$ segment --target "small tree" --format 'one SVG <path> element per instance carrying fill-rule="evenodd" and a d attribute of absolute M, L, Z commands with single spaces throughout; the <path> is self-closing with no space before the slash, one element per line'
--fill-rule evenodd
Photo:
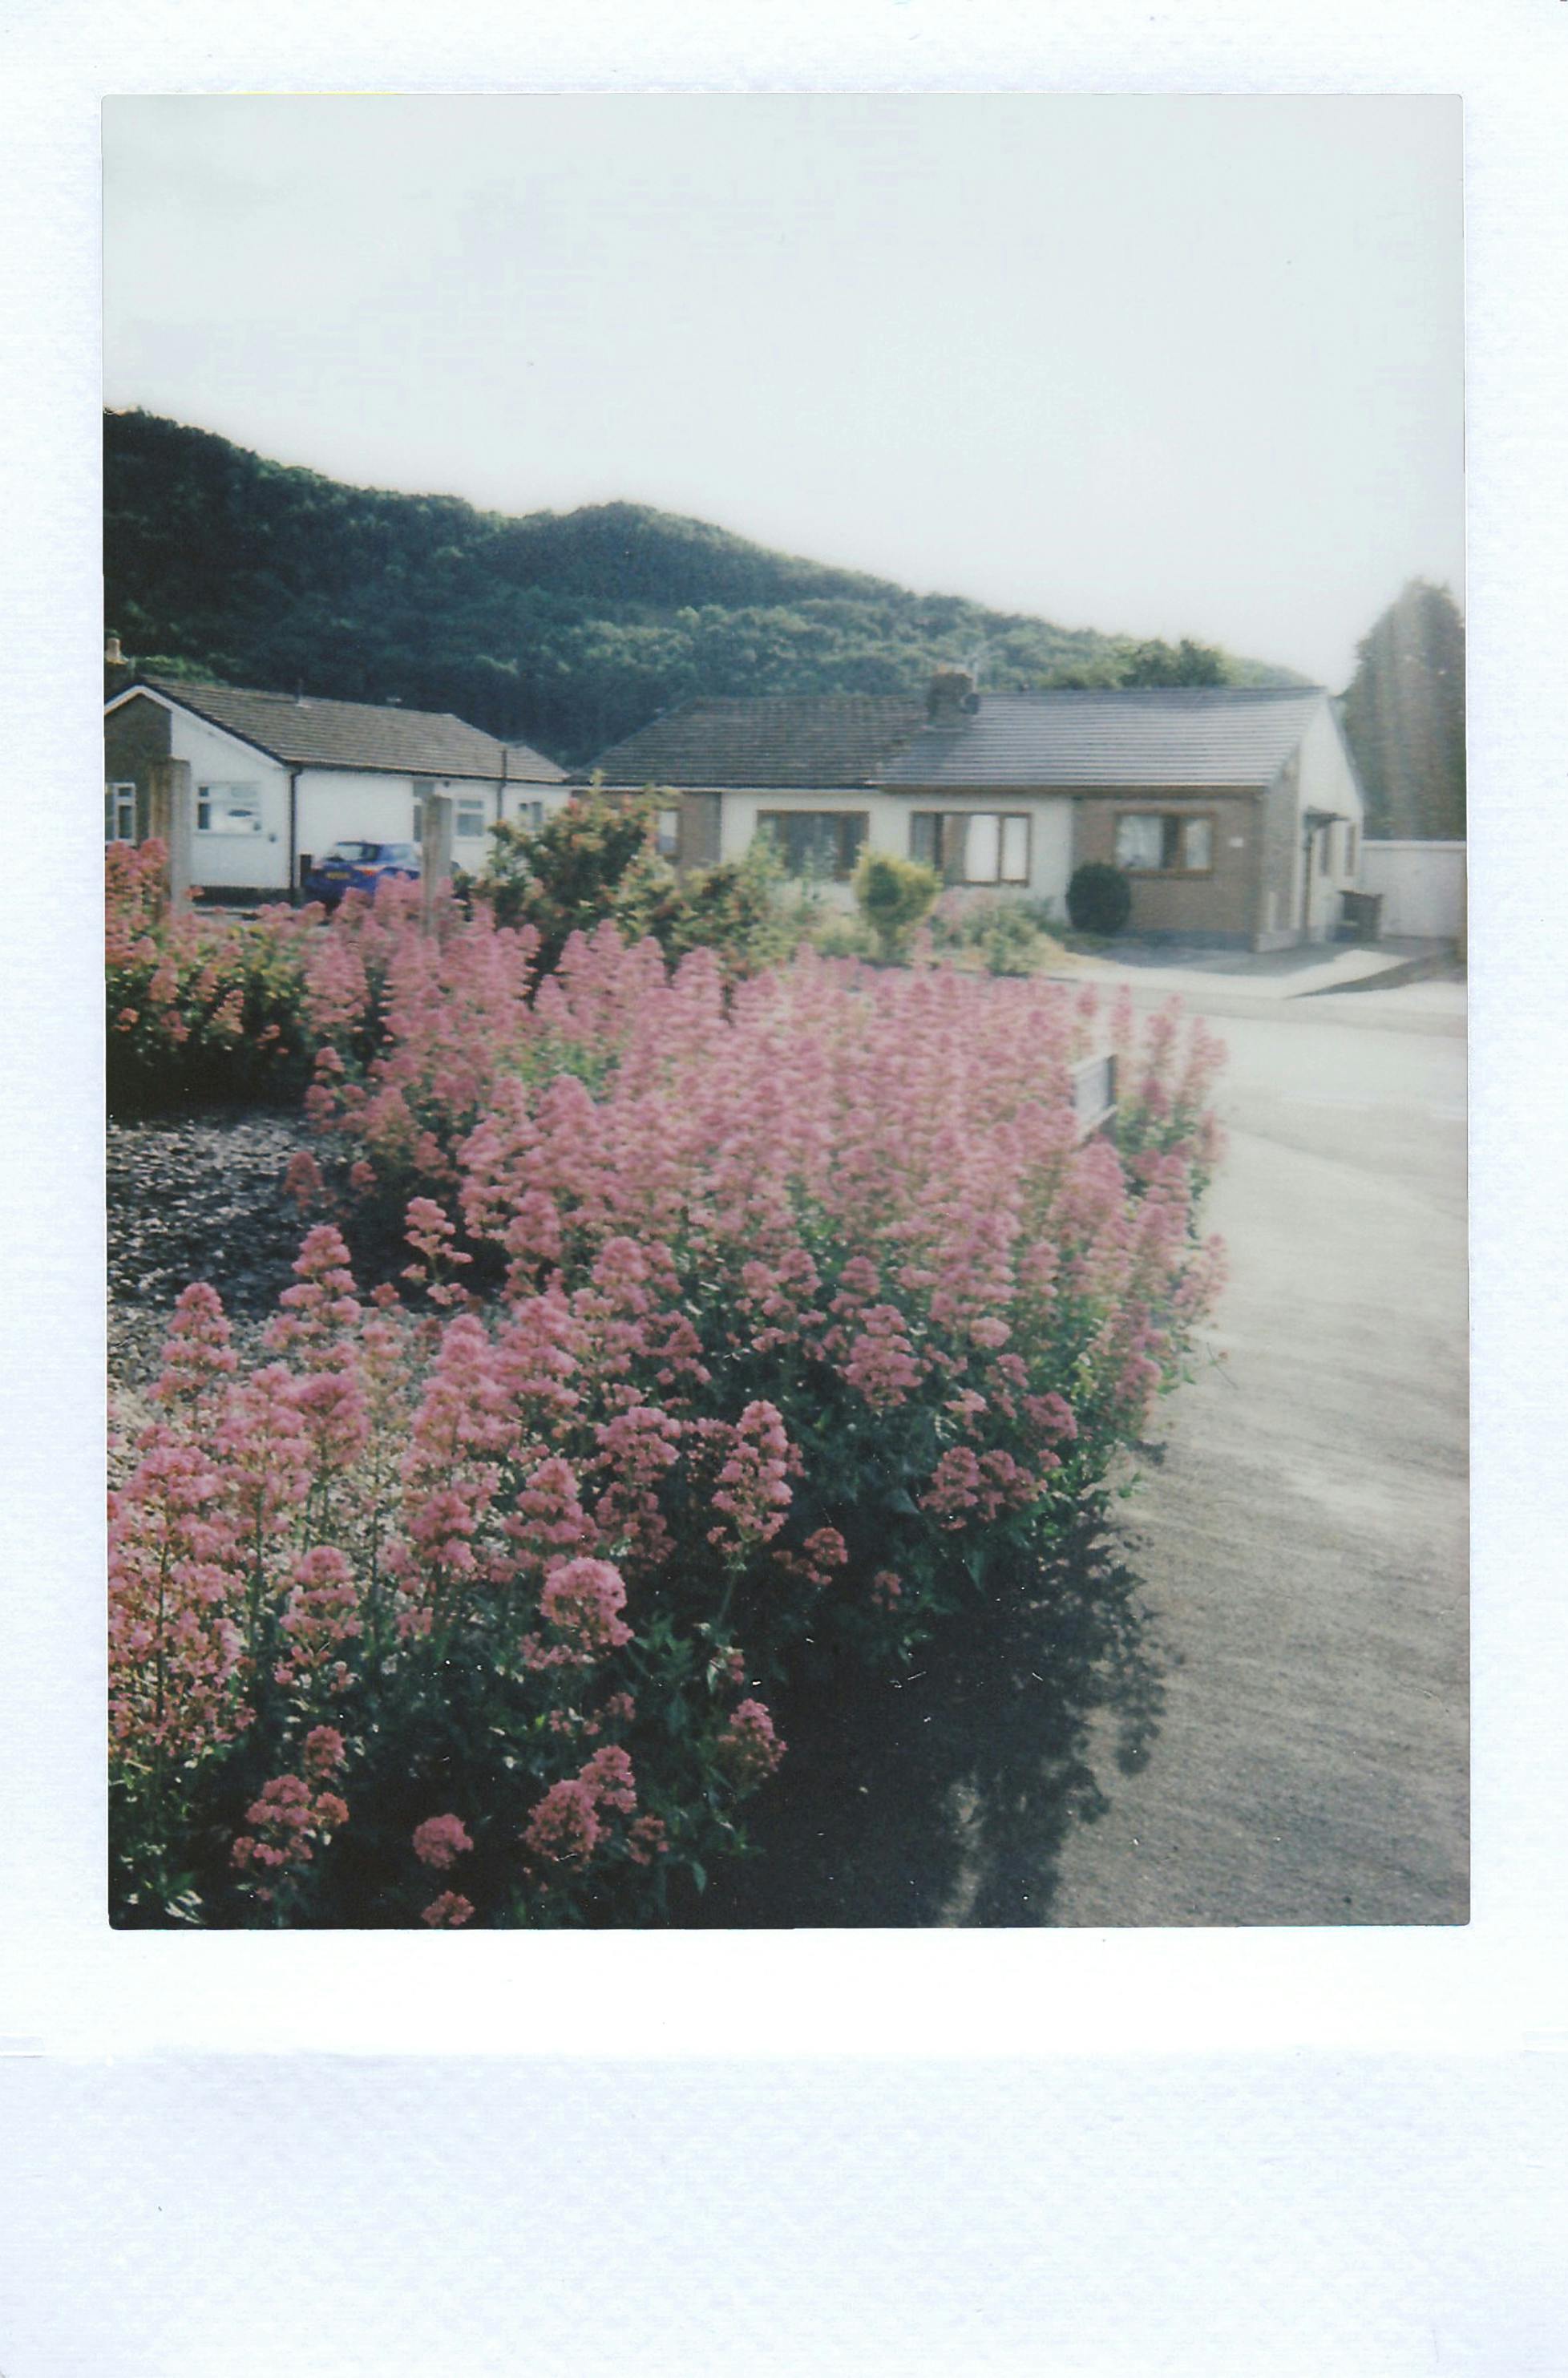
<path fill-rule="evenodd" d="M 929 867 L 886 853 L 867 849 L 862 852 L 853 877 L 853 891 L 861 913 L 876 936 L 880 956 L 886 962 L 895 962 L 904 955 L 911 931 L 931 909 L 941 889 L 940 878 Z"/>
<path fill-rule="evenodd" d="M 631 939 L 659 929 L 661 907 L 676 895 L 676 878 L 652 847 L 658 797 L 650 792 L 630 800 L 614 800 L 595 783 L 534 828 L 506 821 L 492 829 L 492 848 L 475 887 L 501 925 L 532 924 L 540 934 L 539 970 L 553 971 L 572 931 L 591 932 L 606 919 Z"/>
<path fill-rule="evenodd" d="M 1131 887 L 1126 875 L 1118 868 L 1106 862 L 1091 861 L 1079 865 L 1069 883 L 1066 897 L 1069 917 L 1075 931 L 1110 936 L 1119 931 L 1126 923 L 1131 907 Z"/>
<path fill-rule="evenodd" d="M 727 979 L 736 979 L 787 961 L 809 933 L 820 903 L 809 886 L 803 899 L 787 899 L 785 871 L 771 835 L 757 835 L 741 856 L 683 878 L 661 941 L 673 959 L 698 946 L 712 949 Z"/>
<path fill-rule="evenodd" d="M 1344 699 L 1343 726 L 1366 793 L 1365 830 L 1369 837 L 1464 838 L 1466 823 L 1465 627 L 1450 590 L 1418 580 L 1409 582 L 1358 646 L 1358 667 Z"/>

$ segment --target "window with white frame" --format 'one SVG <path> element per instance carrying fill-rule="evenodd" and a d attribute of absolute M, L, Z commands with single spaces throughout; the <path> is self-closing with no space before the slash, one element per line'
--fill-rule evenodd
<path fill-rule="evenodd" d="M 459 799 L 455 806 L 454 834 L 459 840 L 482 840 L 486 829 L 484 806 L 482 799 Z"/>
<path fill-rule="evenodd" d="M 263 830 L 260 787 L 253 783 L 210 783 L 198 785 L 197 791 L 197 828 L 198 832 L 227 835 L 259 835 Z"/>
<path fill-rule="evenodd" d="M 948 883 L 976 885 L 1027 884 L 1030 879 L 1031 851 L 1030 818 L 1027 813 L 916 811 L 909 820 L 911 858 L 936 870 Z"/>
<path fill-rule="evenodd" d="M 136 809 L 137 788 L 135 782 L 118 781 L 105 784 L 105 842 L 135 843 L 136 838 Z"/>
<path fill-rule="evenodd" d="M 1125 871 L 1134 873 L 1196 874 L 1213 871 L 1215 823 L 1211 815 L 1165 811 L 1122 812 L 1116 821 L 1115 864 Z"/>
<path fill-rule="evenodd" d="M 679 856 L 680 811 L 676 808 L 665 808 L 658 811 L 656 817 L 655 844 L 658 856 L 673 863 Z"/>

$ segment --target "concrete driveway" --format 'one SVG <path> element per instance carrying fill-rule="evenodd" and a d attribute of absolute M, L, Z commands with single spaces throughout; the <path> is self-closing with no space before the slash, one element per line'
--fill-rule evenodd
<path fill-rule="evenodd" d="M 1209 1210 L 1230 1247 L 1232 1276 L 1211 1340 L 1218 1360 L 1168 1404 L 1167 1459 L 1126 1507 L 1169 1662 L 1164 1722 L 1144 1769 L 1107 1779 L 1110 1810 L 1064 1843 L 1050 1921 L 1071 1926 L 1454 1923 L 1467 1916 L 1466 1060 L 1462 985 L 1426 983 L 1269 1004 L 1213 1000 L 1231 1057 L 1220 1100 L 1232 1140 Z"/>

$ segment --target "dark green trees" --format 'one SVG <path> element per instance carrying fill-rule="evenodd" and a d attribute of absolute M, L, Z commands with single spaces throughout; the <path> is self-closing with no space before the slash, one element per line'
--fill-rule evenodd
<path fill-rule="evenodd" d="M 1417 579 L 1408 583 L 1359 646 L 1359 665 L 1344 701 L 1343 724 L 1367 796 L 1366 833 L 1377 838 L 1460 839 L 1466 834 L 1465 633 L 1462 618 L 1449 590 Z"/>
<path fill-rule="evenodd" d="M 922 695 L 933 668 L 986 655 L 986 682 L 994 688 L 1281 680 L 1284 675 L 1183 644 L 1179 651 L 986 608 L 960 597 L 918 594 L 873 577 L 769 551 L 708 524 L 623 502 L 510 519 L 454 499 L 356 488 L 263 460 L 219 437 L 137 412 L 105 416 L 105 619 L 146 672 L 202 674 L 231 683 L 454 713 L 502 738 L 522 739 L 567 764 L 591 760 L 657 715 L 695 696 L 840 693 Z"/>

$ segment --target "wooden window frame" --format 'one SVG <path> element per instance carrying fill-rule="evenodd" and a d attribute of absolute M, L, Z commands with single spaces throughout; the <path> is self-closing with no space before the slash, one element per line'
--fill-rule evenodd
<path fill-rule="evenodd" d="M 1027 890 L 1033 880 L 1033 811 L 979 809 L 930 810 L 921 809 L 909 811 L 909 856 L 916 858 L 916 821 L 934 820 L 937 858 L 917 862 L 934 866 L 950 888 Z M 948 836 L 950 825 L 962 823 L 966 828 L 970 821 L 982 816 L 995 818 L 998 830 L 998 872 L 994 876 L 976 878 L 966 872 L 948 877 Z M 1021 876 L 1002 873 L 1006 825 L 1022 823 L 1024 830 L 1024 868 Z"/>
<path fill-rule="evenodd" d="M 1219 846 L 1217 810 L 1191 810 L 1143 804 L 1118 808 L 1112 814 L 1112 863 L 1133 880 L 1171 882 L 1209 880 L 1216 873 L 1215 858 Z M 1170 823 L 1178 827 L 1178 848 L 1185 847 L 1185 827 L 1191 823 L 1207 823 L 1210 835 L 1210 861 L 1203 868 L 1162 864 L 1156 868 L 1130 866 L 1115 856 L 1119 830 L 1123 818 L 1158 818 L 1163 829 Z"/>

